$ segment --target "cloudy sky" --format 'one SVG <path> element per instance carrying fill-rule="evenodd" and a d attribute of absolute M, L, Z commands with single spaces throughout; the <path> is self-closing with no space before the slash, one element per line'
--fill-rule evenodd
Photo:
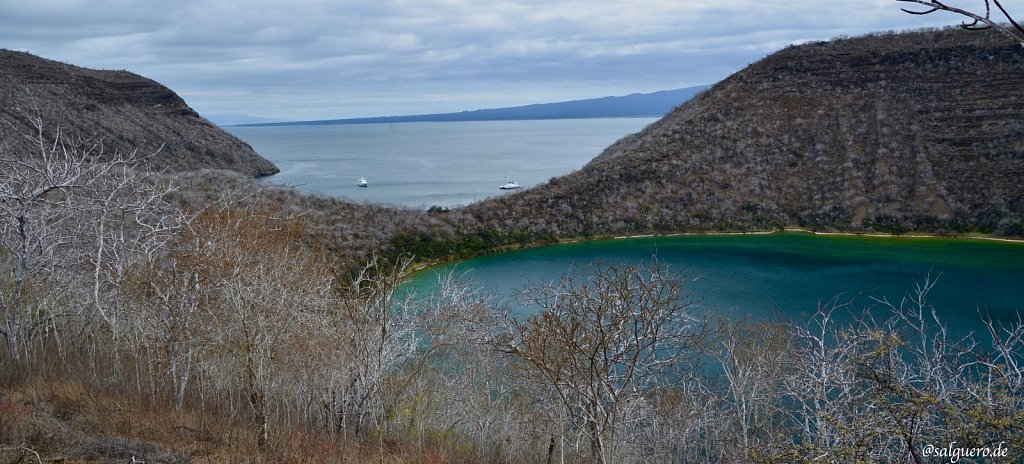
<path fill-rule="evenodd" d="M 921 17 L 904 14 L 895 0 L 208 0 L 0 0 L 0 48 L 19 50 L 85 67 L 128 70 L 154 79 L 176 91 L 198 112 L 214 119 L 230 114 L 297 120 L 445 112 L 654 91 L 715 82 L 787 44 L 869 32 L 957 24 L 960 18 L 942 13 Z M 1024 9 L 1024 0 L 1006 0 L 1003 4 L 1013 11 Z M 982 1 L 950 1 L 954 4 L 978 6 Z"/>

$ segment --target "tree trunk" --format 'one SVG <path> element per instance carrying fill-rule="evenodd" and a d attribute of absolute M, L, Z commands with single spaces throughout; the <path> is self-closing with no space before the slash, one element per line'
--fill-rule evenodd
<path fill-rule="evenodd" d="M 257 435 L 257 444 L 260 451 L 268 451 L 269 437 L 269 427 L 264 394 L 263 395 L 254 389 L 249 397 L 250 403 L 253 409 Z"/>
<path fill-rule="evenodd" d="M 588 431 L 590 436 L 592 459 L 592 461 L 600 464 L 606 464 L 605 459 L 602 439 L 597 427 L 597 421 L 594 419 L 588 419 Z"/>

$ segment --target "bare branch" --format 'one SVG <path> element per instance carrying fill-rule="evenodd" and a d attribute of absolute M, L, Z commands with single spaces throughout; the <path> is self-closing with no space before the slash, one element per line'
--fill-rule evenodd
<path fill-rule="evenodd" d="M 968 10 L 948 5 L 938 0 L 895 0 L 900 2 L 921 4 L 930 9 L 922 11 L 917 11 L 906 8 L 900 8 L 904 12 L 915 15 L 925 15 L 940 11 L 946 11 L 969 18 L 961 23 L 961 27 L 968 30 L 977 30 L 994 29 L 1024 46 L 1024 29 L 997 0 L 984 0 L 985 11 L 983 15 Z M 996 19 L 992 19 L 992 3 L 996 6 L 1012 27 L 1007 27 Z"/>

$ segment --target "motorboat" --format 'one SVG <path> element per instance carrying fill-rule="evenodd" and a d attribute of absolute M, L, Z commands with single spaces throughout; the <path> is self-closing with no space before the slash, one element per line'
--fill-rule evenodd
<path fill-rule="evenodd" d="M 509 181 L 504 184 L 500 186 L 499 185 L 499 189 L 506 190 L 519 189 L 520 187 L 519 183 L 515 181 Z"/>
<path fill-rule="evenodd" d="M 358 179 L 357 184 L 358 187 L 368 187 L 368 183 L 366 179 L 362 177 Z"/>

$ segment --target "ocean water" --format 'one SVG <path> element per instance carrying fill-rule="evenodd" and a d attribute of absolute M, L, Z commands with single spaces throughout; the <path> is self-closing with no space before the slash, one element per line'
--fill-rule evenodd
<path fill-rule="evenodd" d="M 525 121 L 434 122 L 350 125 L 251 127 L 225 127 L 228 131 L 251 145 L 257 152 L 277 165 L 282 171 L 265 181 L 294 187 L 303 192 L 315 192 L 345 199 L 426 208 L 432 206 L 456 206 L 507 193 L 497 188 L 508 180 L 514 180 L 526 188 L 579 169 L 615 141 L 654 122 L 657 118 L 603 118 Z M 362 189 L 355 184 L 360 177 L 366 178 L 369 186 Z"/>

